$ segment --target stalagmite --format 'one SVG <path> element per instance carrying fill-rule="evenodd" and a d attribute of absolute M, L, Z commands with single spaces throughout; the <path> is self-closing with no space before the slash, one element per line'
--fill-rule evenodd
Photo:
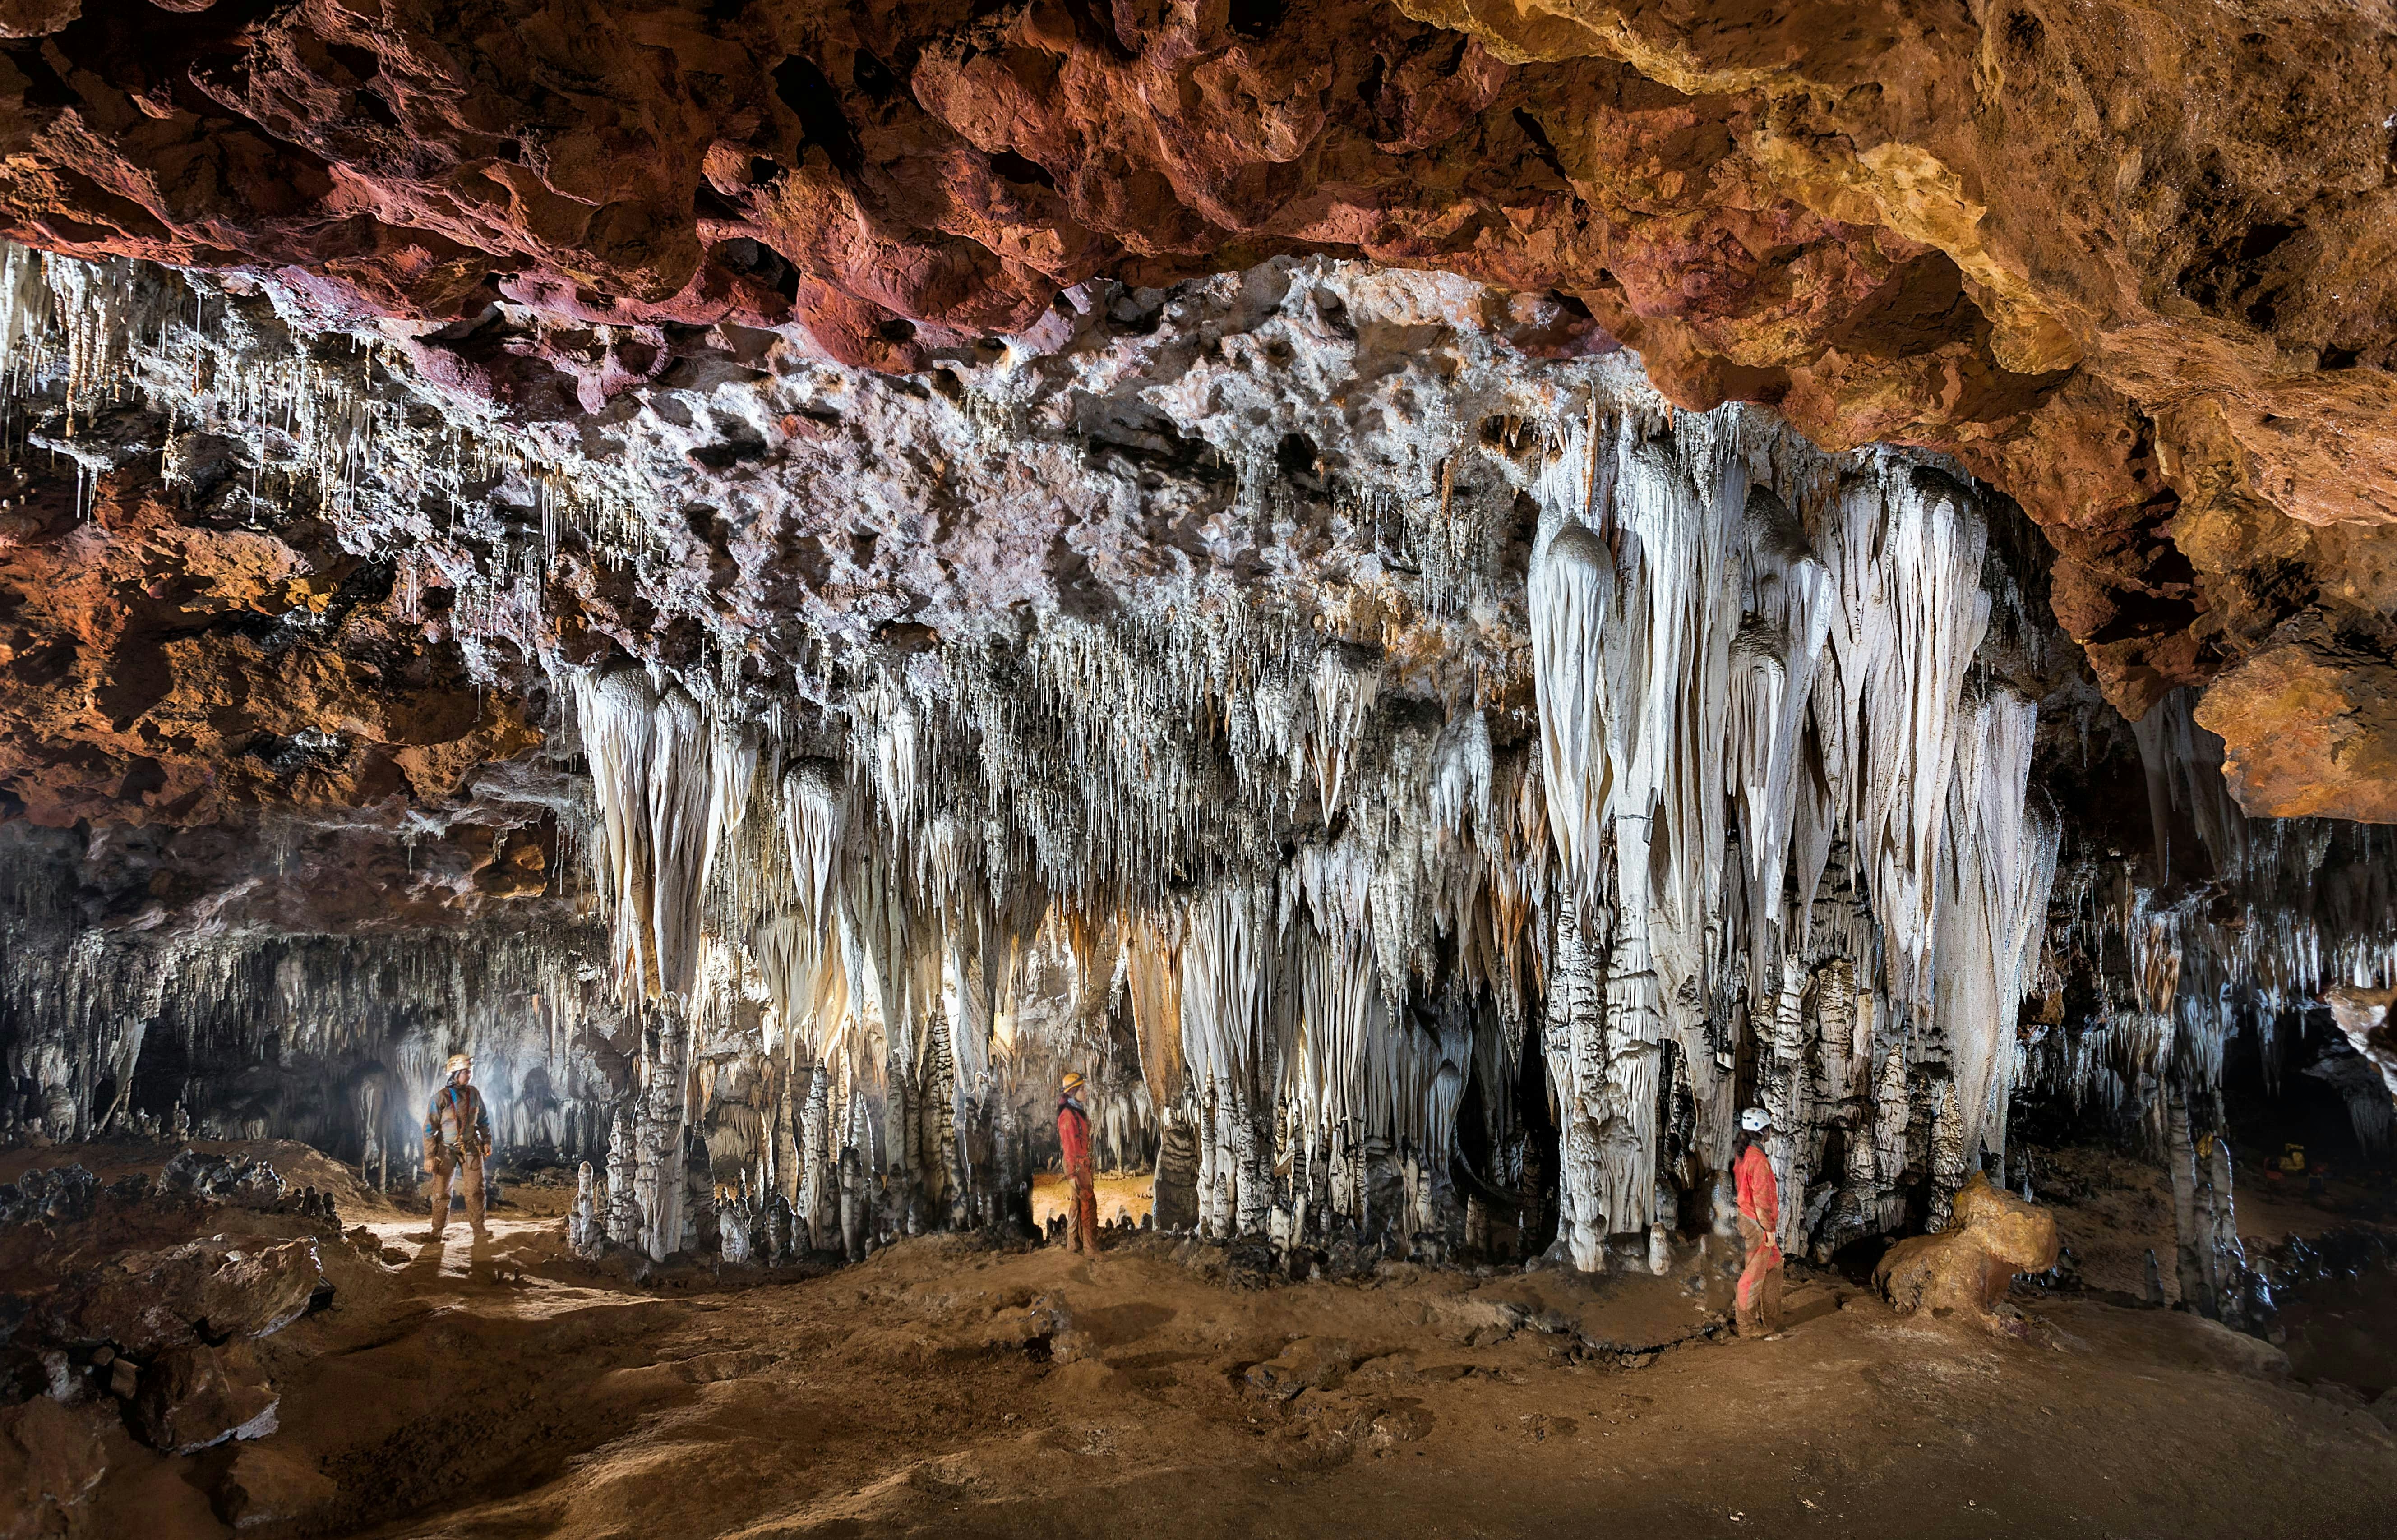
<path fill-rule="evenodd" d="M 809 1072 L 809 1087 L 802 1115 L 802 1133 L 799 1143 L 800 1164 L 798 1218 L 812 1249 L 820 1251 L 846 1250 L 846 1243 L 840 1239 L 838 1158 L 831 1140 L 831 1078 L 825 1065 L 819 1061 Z"/>
<path fill-rule="evenodd" d="M 568 1224 L 568 1246 L 577 1256 L 594 1257 L 606 1237 L 599 1212 L 592 1166 L 587 1160 L 579 1165 L 577 1193 Z"/>
<path fill-rule="evenodd" d="M 863 1261 L 867 1256 L 869 1227 L 864 1167 L 861 1153 L 855 1145 L 843 1147 L 837 1164 L 842 1252 L 850 1262 Z"/>

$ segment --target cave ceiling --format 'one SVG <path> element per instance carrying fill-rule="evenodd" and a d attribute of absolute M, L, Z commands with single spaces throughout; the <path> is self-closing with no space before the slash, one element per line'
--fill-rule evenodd
<path fill-rule="evenodd" d="M 2397 46 L 2385 6 L 1195 5 L 594 7 L 33 3 L 9 6 L 0 65 L 0 223 L 43 251 L 141 260 L 274 282 L 326 326 L 387 336 L 428 383 L 530 422 L 594 421 L 710 366 L 746 370 L 770 347 L 904 379 L 1062 321 L 1062 296 L 1106 279 L 1138 290 L 1300 253 L 1460 275 L 1551 318 L 1512 325 L 1535 349 L 1627 345 L 1679 407 L 1761 401 L 1826 449 L 1877 442 L 1938 449 L 2022 504 L 2056 544 L 2055 609 L 2111 702 L 2135 716 L 2176 685 L 2215 685 L 2201 711 L 2231 745 L 2233 783 L 2250 811 L 2390 816 L 2390 517 L 2397 516 L 2390 166 Z M 147 544 L 147 556 L 221 592 L 221 564 L 256 558 Z M 449 757 L 505 757 L 511 729 L 500 721 L 444 740 Z M 122 558 L 79 570 L 85 583 L 139 583 Z M 312 690 L 356 688 L 334 663 Z"/>
<path fill-rule="evenodd" d="M 2225 743 L 2229 788 L 2252 815 L 2397 818 L 2397 389 L 2391 386 L 2397 33 L 2385 5 L 1141 4 L 646 7 L 10 0 L 0 21 L 0 226 L 15 241 L 18 379 L 6 546 L 2 796 L 33 825 L 116 824 L 120 924 L 204 898 L 304 927 L 311 905 L 191 874 L 233 868 L 269 824 L 284 864 L 374 877 L 314 894 L 318 917 L 390 923 L 550 892 L 569 752 L 555 670 L 627 657 L 806 714 L 864 675 L 1065 617 L 1097 623 L 1239 600 L 1387 654 L 1426 697 L 1521 696 L 1524 441 L 1628 368 L 1667 416 L 1750 402 L 1825 452 L 1898 446 L 2012 501 L 2046 534 L 2035 586 L 2105 701 L 2136 719 L 2176 690 Z M 1455 582 L 1424 574 L 1424 506 L 1480 530 Z"/>

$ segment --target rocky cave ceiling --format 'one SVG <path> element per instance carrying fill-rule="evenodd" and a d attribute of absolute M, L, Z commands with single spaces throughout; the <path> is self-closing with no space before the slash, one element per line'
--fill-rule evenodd
<path fill-rule="evenodd" d="M 2173 1061 L 2175 997 L 2295 1003 L 2381 967 L 2390 893 L 2368 825 L 2397 821 L 2397 21 L 2386 4 L 1270 4 L 565 6 L 0 0 L 0 319 L 10 463 L 0 504 L 0 827 L 20 934 L 84 934 L 13 980 L 18 1082 L 64 1090 L 14 1116 L 82 1132 L 126 1106 L 144 1022 L 339 986 L 358 937 L 481 927 L 514 987 L 553 1014 L 612 965 L 632 998 L 704 995 L 714 966 L 787 1024 L 845 990 L 882 1024 L 896 1085 L 903 1025 L 945 987 L 941 1074 L 969 1078 L 966 1007 L 1049 905 L 1165 926 L 1182 957 L 1167 996 L 1132 930 L 1058 941 L 1088 996 L 1179 1013 L 1182 1039 L 1130 1071 L 1159 1102 L 1213 1071 L 1190 1001 L 1259 971 L 1229 957 L 1303 908 L 1330 948 L 1306 989 L 1363 1013 L 1466 990 L 1508 1024 L 1547 1011 L 1552 1068 L 1589 1061 L 1640 1113 L 1623 1148 L 1567 1151 L 1596 1218 L 1625 1219 L 1658 1093 L 1540 980 L 1646 977 L 1624 948 L 1649 884 L 1678 993 L 1631 1008 L 1710 1128 L 1759 1071 L 1707 1002 L 1738 997 L 1788 1056 L 1806 1041 L 1874 1033 L 1859 988 L 1922 1018 L 2039 995 L 2048 1025 L 2086 1006 L 2061 956 L 2086 943 L 2122 1086 Z M 1586 762 L 1555 702 L 1681 671 L 1755 746 L 1753 774 L 1636 870 L 1608 785 L 1696 783 L 1625 729 Z M 1990 1151 L 2016 1075 L 2089 1082 L 2094 1060 L 2015 1056 L 2001 1028 L 1941 1028 L 1856 1105 L 1899 1105 L 1927 1052 Z M 624 1102 L 623 1062 L 667 1051 L 624 1039 L 566 1147 L 653 1139 Z M 291 939 L 244 976 L 187 948 L 229 933 Z M 1906 689 L 1929 702 L 1907 737 L 1862 703 Z M 95 1022 L 44 1047 L 23 1024 L 89 1005 Z M 1648 604 L 1653 653 L 1610 652 Z M 2145 767 L 2136 806 L 2093 763 Z M 1612 571 L 1642 541 L 1662 587 Z M 1485 1052 L 1450 1043 L 1406 1077 Z"/>
<path fill-rule="evenodd" d="M 1135 290 L 1302 253 L 1464 275 L 1490 288 L 1483 325 L 1536 355 L 1627 345 L 1676 406 L 1761 401 L 1824 449 L 1883 442 L 1935 449 L 2020 503 L 2056 544 L 2055 609 L 2111 702 L 2134 716 L 2176 685 L 2210 687 L 2200 715 L 2229 741 L 2234 786 L 2250 812 L 2390 816 L 2397 436 L 2391 363 L 2397 46 L 2385 6 L 1698 5 L 1117 5 L 633 7 L 27 3 L 7 7 L 0 222 L 31 247 L 85 257 L 128 256 L 275 284 L 303 326 L 388 337 L 425 385 L 535 424 L 622 423 L 656 392 L 799 355 L 924 382 L 1073 325 L 1065 307 L 1106 279 Z"/>

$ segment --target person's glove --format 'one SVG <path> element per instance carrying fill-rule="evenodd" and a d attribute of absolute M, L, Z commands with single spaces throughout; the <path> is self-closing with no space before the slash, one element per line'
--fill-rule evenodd
<path fill-rule="evenodd" d="M 436 1155 L 437 1146 L 435 1141 L 429 1139 L 422 1142 L 422 1167 L 423 1173 L 429 1176 L 437 1174 Z"/>

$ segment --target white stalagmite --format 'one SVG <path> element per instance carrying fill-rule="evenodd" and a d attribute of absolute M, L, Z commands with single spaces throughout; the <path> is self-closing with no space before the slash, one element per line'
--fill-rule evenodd
<path fill-rule="evenodd" d="M 1286 1072 L 1290 1095 L 1300 1116 L 1300 1137 L 1306 1158 L 1328 1155 L 1336 1137 L 1344 1153 L 1359 1147 L 1369 1130 L 1368 1112 L 1376 1098 L 1367 1082 L 1369 1043 L 1390 1033 L 1387 1009 L 1381 995 L 1370 944 L 1355 931 L 1342 928 L 1335 937 L 1326 937 L 1303 920 L 1298 984 L 1303 1004 L 1298 1045 Z M 1346 1182 L 1333 1199 L 1337 1210 L 1355 1224 L 1366 1224 L 1361 1188 Z M 1396 1100 L 1396 1087 L 1383 1087 L 1379 1098 L 1386 1105 Z"/>
<path fill-rule="evenodd" d="M 1567 989 L 1577 999 L 1595 974 L 1605 1001 L 1598 1036 L 1579 1026 L 1580 1008 L 1556 1012 L 1578 1091 L 1567 1117 L 1567 1182 L 1595 1184 L 1564 1205 L 1577 1230 L 1572 1245 L 1586 1266 L 1607 1233 L 1645 1232 L 1654 1216 L 1663 1044 L 1669 1038 L 1686 1057 L 1706 1050 L 1701 1001 L 1724 953 L 1721 911 L 1727 833 L 1722 773 L 1734 643 L 1742 615 L 1739 548 L 1748 485 L 1737 463 L 1702 465 L 1712 485 L 1703 490 L 1665 447 L 1634 438 L 1628 426 L 1602 457 L 1597 423 L 1572 433 L 1540 481 L 1546 517 L 1599 521 L 1560 524 L 1535 556 L 1529 596 L 1551 832 L 1574 904 L 1559 911 L 1577 917 L 1581 935 L 1560 935 L 1558 954 L 1581 969 Z"/>
<path fill-rule="evenodd" d="M 1581 518 L 1591 513 L 1599 445 L 1594 424 L 1587 437 L 1553 449 L 1541 483 L 1544 528 L 1560 519 L 1533 557 L 1529 597 L 1547 833 L 1558 853 L 1561 892 L 1555 906 L 1542 1040 L 1560 1119 L 1560 1243 L 1583 1271 L 1601 1267 L 1606 1226 L 1604 1139 L 1597 1118 L 1610 1056 L 1598 995 L 1601 986 L 1587 919 L 1603 915 L 1610 885 L 1604 861 L 1614 796 L 1615 747 L 1621 737 L 1608 638 L 1622 629 L 1615 613 L 1625 605 L 1614 551 Z"/>

